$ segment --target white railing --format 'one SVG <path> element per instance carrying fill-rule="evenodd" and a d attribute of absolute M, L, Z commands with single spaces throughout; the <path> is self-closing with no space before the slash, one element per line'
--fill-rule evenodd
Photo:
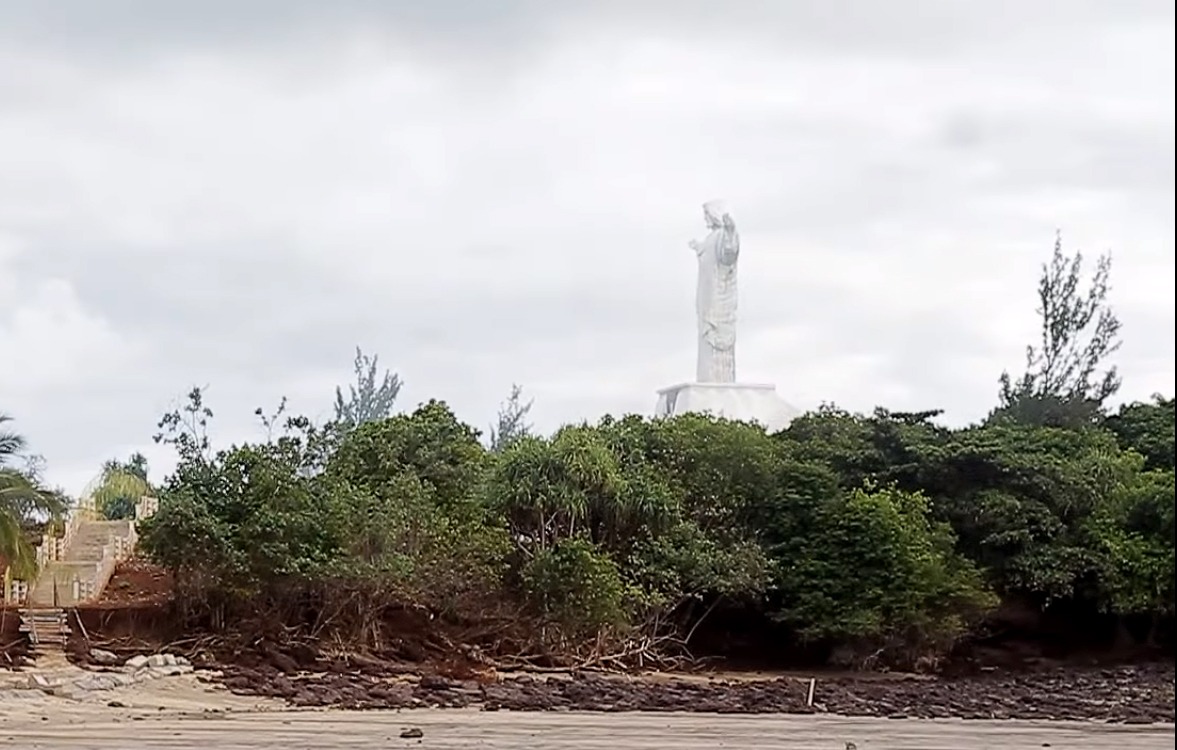
<path fill-rule="evenodd" d="M 37 566 L 39 571 L 52 562 L 62 560 L 70 542 L 78 529 L 86 520 L 90 520 L 94 515 L 92 500 L 89 506 L 82 504 L 71 509 L 66 514 L 62 536 L 43 534 L 41 544 L 37 550 Z"/>
<path fill-rule="evenodd" d="M 157 498 L 148 496 L 144 496 L 136 503 L 135 510 L 135 520 L 144 520 L 154 515 L 158 510 L 159 502 Z"/>
<path fill-rule="evenodd" d="M 6 576 L 4 583 L 3 602 L 9 605 L 16 606 L 21 606 L 27 602 L 29 591 L 29 584 L 23 580 L 10 578 L 10 576 Z"/>

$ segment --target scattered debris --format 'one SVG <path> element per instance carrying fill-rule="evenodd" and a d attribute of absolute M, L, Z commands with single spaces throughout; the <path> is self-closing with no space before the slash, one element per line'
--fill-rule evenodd
<path fill-rule="evenodd" d="M 89 652 L 89 657 L 92 662 L 98 665 L 105 666 L 117 666 L 122 664 L 123 660 L 117 655 L 109 651 L 96 648 L 92 648 Z"/>
<path fill-rule="evenodd" d="M 192 673 L 194 668 L 186 659 L 169 654 L 157 654 L 150 656 L 138 656 L 130 658 L 119 668 L 88 672 L 60 674 L 48 673 L 35 673 L 28 675 L 26 688 L 65 698 L 80 700 L 95 692 L 109 690 L 159 678 Z M 116 655 L 110 654 L 116 663 L 122 661 Z M 94 658 L 94 650 L 89 655 Z"/>

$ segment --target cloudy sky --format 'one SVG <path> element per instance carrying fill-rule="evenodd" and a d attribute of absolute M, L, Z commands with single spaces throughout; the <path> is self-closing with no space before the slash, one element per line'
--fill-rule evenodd
<path fill-rule="evenodd" d="M 692 237 L 702 235 L 701 202 L 726 197 L 742 234 L 740 379 L 773 383 L 796 406 L 944 408 L 953 424 L 975 420 L 991 409 L 1001 369 L 1016 368 L 1035 333 L 1035 277 L 1060 227 L 1068 249 L 1114 253 L 1113 301 L 1124 323 L 1124 398 L 1174 391 L 1174 13 L 1172 0 L 728 0 L 430 0 L 103 0 L 0 0 L 0 407 L 48 461 L 50 479 L 77 492 L 105 460 L 143 448 L 161 472 L 169 459 L 150 439 L 159 416 L 191 385 L 207 385 L 220 442 L 260 436 L 251 412 L 287 396 L 296 411 L 327 417 L 335 384 L 347 381 L 357 343 L 403 376 L 402 409 L 439 396 L 469 422 L 486 426 L 514 381 L 534 396 L 537 426 L 653 408 L 655 389 L 691 378 L 694 362 Z"/>

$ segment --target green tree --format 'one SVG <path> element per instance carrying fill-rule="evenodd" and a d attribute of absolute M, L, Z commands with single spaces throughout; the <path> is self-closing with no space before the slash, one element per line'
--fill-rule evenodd
<path fill-rule="evenodd" d="M 1176 422 L 1174 399 L 1155 394 L 1151 402 L 1138 402 L 1122 405 L 1117 414 L 1110 416 L 1104 421 L 1104 425 L 1115 434 L 1122 446 L 1136 451 L 1145 457 L 1146 468 L 1174 471 L 1174 435 Z"/>
<path fill-rule="evenodd" d="M 334 560 L 340 546 L 330 504 L 320 485 L 302 475 L 304 447 L 298 438 L 283 438 L 273 443 L 235 447 L 216 454 L 206 461 L 199 457 L 185 458 L 163 488 L 159 511 L 141 525 L 141 541 L 148 554 L 171 571 L 184 594 L 198 595 L 212 586 L 239 600 L 274 595 L 281 587 L 303 583 Z"/>
<path fill-rule="evenodd" d="M 1119 391 L 1121 379 L 1115 366 L 1105 367 L 1106 360 L 1120 347 L 1120 322 L 1107 302 L 1111 264 L 1110 255 L 1100 256 L 1088 288 L 1082 289 L 1082 254 L 1077 252 L 1069 258 L 1063 254 L 1061 232 L 1056 238 L 1051 261 L 1043 266 L 1038 288 L 1041 340 L 1039 345 L 1027 347 L 1025 372 L 1015 381 L 1006 371 L 1000 378 L 999 406 L 992 418 L 1007 418 L 1031 424 L 1062 426 L 1091 424 L 1100 414 L 1106 400 Z"/>
<path fill-rule="evenodd" d="M 370 582 L 382 581 L 414 600 L 448 612 L 492 598 L 500 583 L 509 542 L 505 528 L 489 514 L 481 499 L 489 459 L 476 430 L 458 421 L 447 405 L 432 400 L 410 413 L 364 424 L 346 435 L 329 461 L 325 478 L 334 484 L 337 501 L 335 514 L 343 520 L 348 573 Z"/>
<path fill-rule="evenodd" d="M 192 612 L 205 612 L 219 628 L 230 622 L 247 622 L 264 631 L 310 608 L 320 623 L 373 646 L 380 642 L 380 612 L 409 603 L 451 613 L 489 600 L 496 605 L 507 541 L 503 528 L 487 517 L 476 498 L 485 455 L 476 431 L 456 421 L 445 405 L 432 401 L 411 414 L 363 424 L 335 442 L 300 416 L 289 419 L 285 433 L 261 444 L 237 446 L 211 454 L 189 448 L 194 442 L 181 440 L 189 420 L 167 420 L 170 431 L 161 438 L 182 448 L 180 463 L 161 491 L 159 512 L 142 525 L 141 540 L 149 555 L 172 572 L 182 599 Z M 192 402 L 189 408 L 203 414 L 204 406 Z"/>
<path fill-rule="evenodd" d="M 331 459 L 329 470 L 333 475 L 356 485 L 378 490 L 384 484 L 397 481 L 408 470 L 430 488 L 439 503 L 457 506 L 474 498 L 481 484 L 487 461 L 486 451 L 479 441 L 479 432 L 458 420 L 447 405 L 438 401 L 430 401 L 409 414 L 398 414 L 383 420 L 367 422 L 346 436 Z"/>
<path fill-rule="evenodd" d="M 497 457 L 486 494 L 505 519 L 517 545 L 528 599 L 543 598 L 543 612 L 564 611 L 559 619 L 566 628 L 580 631 L 568 622 L 567 613 L 577 611 L 590 594 L 567 585 L 555 586 L 553 576 L 534 573 L 576 563 L 580 572 L 569 578 L 584 582 L 617 567 L 620 587 L 601 585 L 621 598 L 613 601 L 627 623 L 656 629 L 677 624 L 688 635 L 722 597 L 739 602 L 761 593 L 767 580 L 767 563 L 756 541 L 738 524 L 745 509 L 769 478 L 757 458 L 771 462 L 774 444 L 759 427 L 696 416 L 684 416 L 669 420 L 649 420 L 637 417 L 564 427 L 549 439 L 529 437 L 518 440 Z M 617 626 L 617 617 L 602 619 L 592 616 L 588 620 Z"/>
<path fill-rule="evenodd" d="M 778 435 L 786 454 L 796 461 L 821 464 L 833 470 L 843 488 L 850 490 L 861 488 L 868 480 L 880 485 L 894 485 L 915 492 L 922 489 L 927 460 L 948 437 L 951 432 L 932 421 L 941 413 L 937 410 L 908 413 L 876 409 L 871 416 L 852 414 L 830 404 L 797 419 Z"/>
<path fill-rule="evenodd" d="M 930 519 L 926 498 L 918 494 L 868 487 L 807 508 L 805 528 L 787 538 L 779 537 L 774 549 L 777 617 L 791 625 L 806 639 L 840 642 L 852 646 L 859 657 L 871 652 L 910 663 L 920 656 L 945 653 L 996 602 L 972 564 L 954 552 L 951 530 Z"/>
<path fill-rule="evenodd" d="M 211 445 L 208 435 L 208 424 L 214 415 L 212 411 L 205 403 L 205 388 L 194 386 L 189 391 L 183 405 L 163 415 L 157 425 L 157 432 L 153 438 L 154 442 L 171 446 L 176 450 L 181 461 L 190 464 L 198 464 L 208 461 L 211 457 Z"/>
<path fill-rule="evenodd" d="M 152 489 L 148 479 L 148 465 L 146 457 L 136 451 L 126 462 L 111 460 L 104 464 L 100 482 L 93 495 L 96 508 L 103 517 L 109 520 L 134 519 L 136 504 L 141 498 L 150 494 Z"/>
<path fill-rule="evenodd" d="M 1155 643 L 1161 618 L 1174 614 L 1174 475 L 1172 471 L 1153 470 L 1139 473 L 1123 483 L 1085 524 L 1101 556 L 1100 603 L 1104 609 L 1122 615 L 1146 615 L 1153 621 L 1147 640 Z"/>
<path fill-rule="evenodd" d="M 604 628 L 625 626 L 627 620 L 625 587 L 619 567 L 613 559 L 583 538 L 570 538 L 559 541 L 553 547 L 541 550 L 526 563 L 522 572 L 523 588 L 529 602 L 541 616 L 560 624 L 571 634 L 586 637 L 595 636 Z"/>
<path fill-rule="evenodd" d="M 564 539 L 573 538 L 582 533 L 588 534 L 594 543 L 605 544 L 618 541 L 615 524 L 632 510 L 623 505 L 624 478 L 614 455 L 593 428 L 585 425 L 561 428 L 551 439 L 530 437 L 517 440 L 496 462 L 487 493 L 496 510 L 506 519 L 513 536 L 526 550 L 548 550 Z"/>
<path fill-rule="evenodd" d="M 378 357 L 365 355 L 357 346 L 354 364 L 354 371 L 356 382 L 348 387 L 349 394 L 345 397 L 341 387 L 336 387 L 335 402 L 335 421 L 345 429 L 351 429 L 368 422 L 385 419 L 391 414 L 393 405 L 402 386 L 401 378 L 387 370 L 381 375 L 378 369 Z"/>
<path fill-rule="evenodd" d="M 58 518 L 65 511 L 65 500 L 59 493 L 44 488 L 37 477 L 15 466 L 25 447 L 24 437 L 4 426 L 12 420 L 9 416 L 0 413 L 0 563 L 6 563 L 16 577 L 27 578 L 36 571 L 36 556 L 28 537 L 31 530 L 47 521 Z"/>

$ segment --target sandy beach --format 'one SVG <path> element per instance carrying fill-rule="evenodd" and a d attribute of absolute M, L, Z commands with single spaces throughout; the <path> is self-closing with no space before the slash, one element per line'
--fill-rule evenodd
<path fill-rule="evenodd" d="M 1173 747 L 1174 725 L 1132 726 L 1060 722 L 852 719 L 827 716 L 724 716 L 704 714 L 611 714 L 564 712 L 524 713 L 463 710 L 352 711 L 291 709 L 278 700 L 239 697 L 189 675 L 97 693 L 82 700 L 63 699 L 32 690 L 0 690 L 0 747 L 54 750 L 69 748 L 215 748 L 219 750 L 402 747 L 491 750 L 520 747 L 571 750 L 672 747 L 678 750 L 700 750 L 704 748 L 844 750 L 850 741 L 860 750 L 979 750 L 983 748 L 1079 748 L 1129 750 Z M 405 729 L 420 729 L 421 738 L 401 738 Z"/>

